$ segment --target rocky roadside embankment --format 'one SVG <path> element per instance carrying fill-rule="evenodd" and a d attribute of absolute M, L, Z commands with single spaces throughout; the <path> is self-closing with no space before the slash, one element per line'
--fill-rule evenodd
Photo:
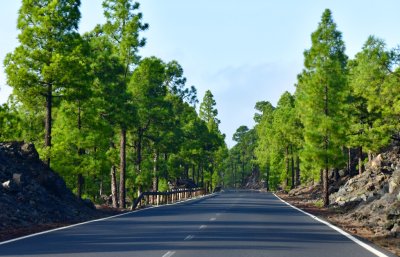
<path fill-rule="evenodd" d="M 50 169 L 40 160 L 37 152 L 32 144 L 17 142 L 12 142 L 8 143 L 0 143 L 0 241 L 30 233 L 61 226 L 84 221 L 95 218 L 107 216 L 107 213 L 96 210 L 93 204 L 89 201 L 78 200 L 74 194 L 67 188 L 65 183 L 61 177 Z"/>
<path fill-rule="evenodd" d="M 380 154 L 374 159 L 366 165 L 366 171 L 362 174 L 350 179 L 335 193 L 330 195 L 331 204 L 341 209 L 347 210 L 344 218 L 351 220 L 356 220 L 375 232 L 376 236 L 392 236 L 400 239 L 400 148 L 397 147 L 388 152 Z"/>
<path fill-rule="evenodd" d="M 400 147 L 396 146 L 385 152 L 380 154 L 370 162 L 366 164 L 366 169 L 363 174 L 352 177 L 342 177 L 336 183 L 332 183 L 329 208 L 322 208 L 320 199 L 321 190 L 320 186 L 316 186 L 302 187 L 291 190 L 288 194 L 280 194 L 281 197 L 295 205 L 309 212 L 322 217 L 352 233 L 365 238 L 387 249 L 400 256 Z"/>

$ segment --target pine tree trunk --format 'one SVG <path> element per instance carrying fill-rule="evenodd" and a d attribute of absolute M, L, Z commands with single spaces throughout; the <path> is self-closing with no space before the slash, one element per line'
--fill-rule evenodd
<path fill-rule="evenodd" d="M 212 194 L 213 190 L 213 178 L 214 168 L 214 164 L 213 161 L 211 165 L 210 178 L 210 191 Z"/>
<path fill-rule="evenodd" d="M 197 177 L 196 182 L 197 186 L 200 187 L 200 164 L 198 164 L 198 167 L 196 177 Z"/>
<path fill-rule="evenodd" d="M 196 168 L 195 164 L 192 164 L 192 180 L 195 181 L 195 176 Z"/>
<path fill-rule="evenodd" d="M 294 162 L 293 145 L 290 145 L 291 153 L 291 188 L 292 190 L 295 186 L 295 171 Z"/>
<path fill-rule="evenodd" d="M 136 160 L 136 168 L 137 174 L 140 174 L 141 170 L 142 152 L 142 138 L 143 136 L 142 131 L 139 127 L 138 135 L 138 139 L 136 149 L 136 155 L 137 153 Z"/>
<path fill-rule="evenodd" d="M 126 205 L 126 191 L 125 186 L 126 166 L 126 129 L 122 128 L 120 134 L 120 182 L 119 180 L 120 185 L 119 189 L 120 207 L 125 209 Z"/>
<path fill-rule="evenodd" d="M 137 194 L 139 198 L 142 192 L 143 192 L 142 187 L 142 185 L 139 185 L 138 188 L 138 193 Z"/>
<path fill-rule="evenodd" d="M 328 152 L 329 146 L 329 135 L 326 131 L 325 136 L 325 141 L 324 139 L 325 148 L 325 156 L 326 154 L 325 161 L 325 167 L 323 177 L 323 187 L 324 201 L 324 205 L 326 208 L 329 204 L 329 184 L 328 180 L 329 166 Z M 324 104 L 325 102 L 324 113 L 327 118 L 329 115 L 329 110 L 328 101 L 329 103 L 328 87 L 329 86 L 325 85 L 325 95 Z"/>
<path fill-rule="evenodd" d="M 323 184 L 324 176 L 323 169 L 320 169 L 320 178 L 319 182 L 322 186 Z"/>
<path fill-rule="evenodd" d="M 233 165 L 233 188 L 236 188 L 236 163 L 231 164 Z"/>
<path fill-rule="evenodd" d="M 138 176 L 141 172 L 142 153 L 142 148 L 143 132 L 142 128 L 139 128 L 138 133 L 138 139 L 136 147 L 136 170 Z M 139 197 L 143 190 L 142 185 L 138 185 L 138 197 Z M 167 155 L 165 155 L 165 160 L 167 160 Z"/>
<path fill-rule="evenodd" d="M 204 170 L 202 165 L 201 168 L 201 185 L 204 189 Z"/>
<path fill-rule="evenodd" d="M 323 171 L 323 194 L 324 200 L 323 198 L 324 205 L 326 208 L 329 204 L 329 189 L 328 176 L 328 172 L 329 170 L 327 166 L 326 167 Z"/>
<path fill-rule="evenodd" d="M 245 168 L 244 153 L 243 155 L 242 167 L 241 182 L 241 186 L 244 186 L 244 182 Z"/>
<path fill-rule="evenodd" d="M 189 177 L 189 165 L 185 164 L 184 167 L 184 173 L 185 179 L 188 179 Z"/>
<path fill-rule="evenodd" d="M 348 173 L 351 177 L 351 157 L 352 159 L 351 153 L 351 149 L 349 146 L 348 151 L 348 160 L 347 167 Z"/>
<path fill-rule="evenodd" d="M 112 165 L 111 170 L 111 174 L 110 172 L 111 178 L 111 191 L 112 205 L 114 208 L 118 208 L 119 207 L 118 198 L 117 186 L 116 175 L 116 169 L 115 165 Z"/>
<path fill-rule="evenodd" d="M 327 136 L 326 135 L 325 142 L 325 150 L 326 154 L 325 161 L 325 168 L 323 171 L 323 194 L 324 200 L 323 198 L 324 205 L 326 208 L 329 204 L 329 161 L 327 153 L 328 152 L 328 148 L 329 140 Z"/>
<path fill-rule="evenodd" d="M 168 181 L 169 178 L 168 171 L 167 169 L 164 169 L 164 178 Z M 168 154 L 164 153 L 164 160 L 166 164 L 168 160 Z"/>
<path fill-rule="evenodd" d="M 361 145 L 358 150 L 359 150 L 358 157 L 359 174 L 360 176 L 363 172 L 363 159 L 362 161 L 363 151 Z"/>
<path fill-rule="evenodd" d="M 158 173 L 157 175 L 158 167 L 158 150 L 155 150 L 154 154 L 153 163 L 153 192 L 157 192 L 158 190 Z"/>
<path fill-rule="evenodd" d="M 46 109 L 45 128 L 45 146 L 47 151 L 49 151 L 51 147 L 51 139 L 52 119 L 52 85 L 51 83 L 47 85 L 46 102 Z M 50 156 L 47 156 L 46 158 L 46 162 L 49 168 L 50 166 Z"/>
<path fill-rule="evenodd" d="M 286 146 L 285 151 L 285 166 L 286 174 L 286 178 L 284 182 L 283 189 L 285 190 L 286 188 L 289 184 L 289 168 L 290 170 L 289 165 L 289 146 Z"/>
<path fill-rule="evenodd" d="M 77 195 L 78 199 L 81 199 L 82 195 L 82 190 L 84 182 L 84 179 L 82 173 L 79 173 L 77 177 Z M 81 114 L 81 110 L 80 103 L 78 100 L 78 119 L 77 124 L 79 132 L 80 131 L 82 127 Z M 78 155 L 80 159 L 82 157 L 84 153 L 84 149 L 78 148 Z"/>
<path fill-rule="evenodd" d="M 82 191 L 84 180 L 83 176 L 81 176 L 83 175 L 79 173 L 77 176 L 77 198 L 80 199 L 81 199 L 82 195 Z"/>
<path fill-rule="evenodd" d="M 99 196 L 101 197 L 103 194 L 103 179 L 101 179 L 99 187 Z"/>
<path fill-rule="evenodd" d="M 299 186 L 300 184 L 300 159 L 298 155 L 296 158 L 296 186 Z"/>

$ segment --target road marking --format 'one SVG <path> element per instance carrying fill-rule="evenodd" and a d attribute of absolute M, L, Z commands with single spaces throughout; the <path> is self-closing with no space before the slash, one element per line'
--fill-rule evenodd
<path fill-rule="evenodd" d="M 203 198 L 209 198 L 213 196 L 217 195 L 217 193 L 212 193 L 214 194 L 205 195 L 197 197 L 174 203 L 156 206 L 152 206 L 147 208 L 137 210 L 129 211 L 125 213 L 120 214 L 107 217 L 98 219 L 91 220 L 84 222 L 71 225 L 48 230 L 28 235 L 12 239 L 6 241 L 0 242 L 0 245 L 2 245 L 29 238 L 49 233 L 74 227 L 86 224 L 102 221 L 110 219 L 117 217 L 123 216 L 134 213 L 144 211 L 155 208 L 160 208 L 172 205 L 178 205 L 191 201 L 199 200 Z"/>
<path fill-rule="evenodd" d="M 176 253 L 175 251 L 168 251 L 167 253 L 162 256 L 163 257 L 170 257 Z"/>
<path fill-rule="evenodd" d="M 279 200 L 293 208 L 301 212 L 326 225 L 343 235 L 357 244 L 372 253 L 379 257 L 390 257 L 369 245 L 363 242 L 346 232 L 340 228 L 331 224 L 330 223 L 315 216 L 309 213 L 304 211 L 297 207 L 296 207 L 285 201 L 279 197 L 274 193 L 272 194 L 279 199 Z"/>
<path fill-rule="evenodd" d="M 194 235 L 189 235 L 183 240 L 186 241 L 190 240 L 194 238 Z"/>
<path fill-rule="evenodd" d="M 217 219 L 214 217 L 209 219 L 211 220 L 209 221 L 215 221 Z"/>
<path fill-rule="evenodd" d="M 200 229 L 204 229 L 208 226 L 206 225 L 202 225 L 198 228 Z"/>

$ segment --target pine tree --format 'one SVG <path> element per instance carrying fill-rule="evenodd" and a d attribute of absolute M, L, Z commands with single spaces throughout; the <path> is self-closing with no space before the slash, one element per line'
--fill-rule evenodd
<path fill-rule="evenodd" d="M 254 152 L 255 148 L 257 139 L 257 134 L 254 129 L 250 129 L 246 126 L 242 125 L 236 131 L 233 135 L 233 140 L 238 143 L 234 146 L 235 150 L 232 152 L 236 152 L 236 158 L 240 162 L 241 168 L 241 185 L 243 186 L 245 181 L 245 177 L 249 176 L 250 172 L 258 176 L 259 170 L 257 164 L 256 166 L 254 160 L 255 156 Z"/>
<path fill-rule="evenodd" d="M 136 172 L 138 176 L 138 182 L 148 175 L 142 171 L 143 154 L 142 154 L 146 137 L 150 136 L 150 129 L 154 132 L 158 132 L 159 126 L 168 114 L 163 115 L 168 109 L 167 103 L 165 99 L 167 93 L 167 89 L 165 85 L 165 65 L 163 61 L 155 57 L 152 57 L 143 59 L 133 73 L 129 85 L 129 90 L 136 101 L 137 111 L 137 124 L 135 130 L 133 130 L 134 135 L 133 136 L 136 153 Z M 153 143 L 159 140 L 159 137 L 153 133 Z M 143 185 L 139 184 L 138 183 L 140 193 L 143 189 Z"/>
<path fill-rule="evenodd" d="M 216 102 L 213 95 L 209 89 L 205 93 L 203 100 L 200 106 L 200 108 L 199 117 L 207 123 L 207 128 L 208 126 L 209 131 L 214 131 L 218 130 L 218 126 L 220 122 L 217 117 L 218 113 L 218 110 L 214 107 L 216 106 Z"/>
<path fill-rule="evenodd" d="M 209 89 L 205 93 L 202 103 L 200 105 L 199 118 L 205 122 L 207 126 L 209 132 L 204 143 L 203 148 L 205 152 L 205 162 L 202 166 L 206 169 L 206 180 L 208 187 L 206 184 L 206 190 L 209 186 L 212 191 L 212 180 L 215 164 L 215 154 L 221 145 L 222 147 L 225 136 L 219 131 L 219 127 L 220 121 L 217 117 L 218 111 L 216 108 L 216 102 L 213 95 Z"/>
<path fill-rule="evenodd" d="M 146 42 L 144 38 L 140 38 L 140 33 L 148 28 L 148 24 L 142 22 L 142 13 L 137 12 L 140 5 L 136 2 L 134 3 L 130 0 L 105 0 L 103 3 L 105 17 L 107 21 L 104 26 L 104 30 L 115 48 L 115 53 L 119 60 L 123 64 L 124 68 L 122 73 L 117 75 L 121 77 L 121 91 L 126 91 L 131 75 L 133 66 L 139 63 L 140 58 L 138 54 L 139 48 L 144 46 Z M 134 116 L 134 107 L 129 101 L 129 96 L 123 101 L 119 101 L 121 114 L 131 113 L 118 121 L 120 132 L 120 203 L 121 207 L 125 208 L 126 189 L 126 143 L 127 129 L 133 124 L 132 116 Z"/>
<path fill-rule="evenodd" d="M 266 181 L 266 185 L 268 189 L 272 188 L 275 189 L 279 182 L 275 177 L 276 176 L 271 176 L 272 148 L 272 141 L 274 133 L 273 132 L 273 115 L 275 108 L 271 103 L 267 102 L 259 102 L 255 105 L 257 110 L 261 111 L 261 114 L 255 116 L 255 120 L 259 122 L 258 123 L 255 128 L 256 132 L 258 136 L 258 141 L 255 150 L 256 161 L 260 167 L 264 171 L 264 177 Z"/>
<path fill-rule="evenodd" d="M 274 113 L 274 118 L 273 125 L 275 133 L 273 142 L 276 144 L 276 148 L 281 152 L 284 157 L 285 163 L 285 171 L 281 173 L 281 177 L 283 181 L 283 188 L 288 187 L 290 182 L 290 187 L 294 189 L 295 183 L 294 158 L 293 149 L 296 143 L 297 130 L 299 129 L 296 123 L 296 115 L 294 107 L 294 97 L 288 92 L 284 92 L 281 96 L 278 102 L 277 107 Z"/>
<path fill-rule="evenodd" d="M 52 109 L 54 105 L 54 96 L 61 97 L 68 93 L 68 88 L 74 86 L 74 77 L 70 76 L 72 72 L 71 69 L 78 70 L 80 65 L 79 58 L 79 46 L 81 42 L 80 36 L 77 32 L 80 15 L 79 8 L 80 4 L 80 0 L 51 1 L 39 0 L 35 1 L 27 0 L 23 0 L 19 13 L 17 27 L 20 31 L 18 37 L 20 44 L 12 53 L 8 54 L 4 62 L 6 69 L 8 85 L 13 86 L 14 93 L 21 102 L 32 109 L 44 106 L 46 111 L 45 118 L 45 136 L 44 145 L 47 164 L 50 165 L 50 156 L 52 120 Z"/>
<path fill-rule="evenodd" d="M 390 51 L 390 57 L 391 61 L 387 67 L 388 74 L 385 79 L 383 83 L 381 95 L 381 103 L 383 119 L 381 125 L 383 125 L 381 130 L 385 131 L 392 136 L 390 138 L 398 142 L 400 141 L 400 123 L 398 122 L 400 118 L 400 87 L 398 86 L 400 82 L 400 69 L 398 66 L 400 59 L 400 48 L 398 47 Z"/>
<path fill-rule="evenodd" d="M 346 123 L 344 117 L 343 108 L 346 98 L 346 69 L 347 57 L 345 54 L 345 48 L 342 36 L 332 18 L 331 10 L 326 9 L 323 14 L 317 30 L 311 35 L 312 45 L 310 49 L 304 52 L 305 62 L 305 67 L 297 88 L 298 92 L 298 106 L 301 110 L 301 120 L 304 125 L 304 136 L 305 144 L 302 156 L 305 162 L 314 160 L 314 166 L 323 171 L 323 200 L 326 207 L 329 203 L 329 196 L 328 173 L 329 169 L 337 167 L 340 162 L 342 154 L 341 147 L 343 144 L 345 125 Z"/>
<path fill-rule="evenodd" d="M 364 45 L 362 51 L 356 54 L 355 59 L 349 62 L 349 82 L 351 93 L 351 97 L 349 105 L 349 116 L 351 123 L 349 134 L 349 143 L 351 147 L 357 147 L 358 151 L 358 163 L 360 175 L 363 170 L 363 151 L 375 152 L 388 143 L 391 134 L 387 128 L 388 123 L 384 122 L 383 111 L 382 90 L 389 74 L 392 61 L 390 52 L 385 49 L 385 43 L 380 39 L 370 36 Z"/>

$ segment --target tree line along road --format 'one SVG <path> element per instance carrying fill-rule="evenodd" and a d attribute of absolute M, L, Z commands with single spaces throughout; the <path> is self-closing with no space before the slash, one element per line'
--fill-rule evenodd
<path fill-rule="evenodd" d="M 268 256 L 285 257 L 290 256 L 319 257 L 323 256 L 330 257 L 355 257 L 394 256 L 373 246 L 367 245 L 367 249 L 326 225 L 282 202 L 271 193 L 262 193 L 250 191 L 227 191 L 203 198 L 172 205 L 155 208 L 151 208 L 114 217 L 54 231 L 6 243 L 0 243 L 0 256 L 127 256 L 148 257 L 211 256 L 248 257 Z"/>

